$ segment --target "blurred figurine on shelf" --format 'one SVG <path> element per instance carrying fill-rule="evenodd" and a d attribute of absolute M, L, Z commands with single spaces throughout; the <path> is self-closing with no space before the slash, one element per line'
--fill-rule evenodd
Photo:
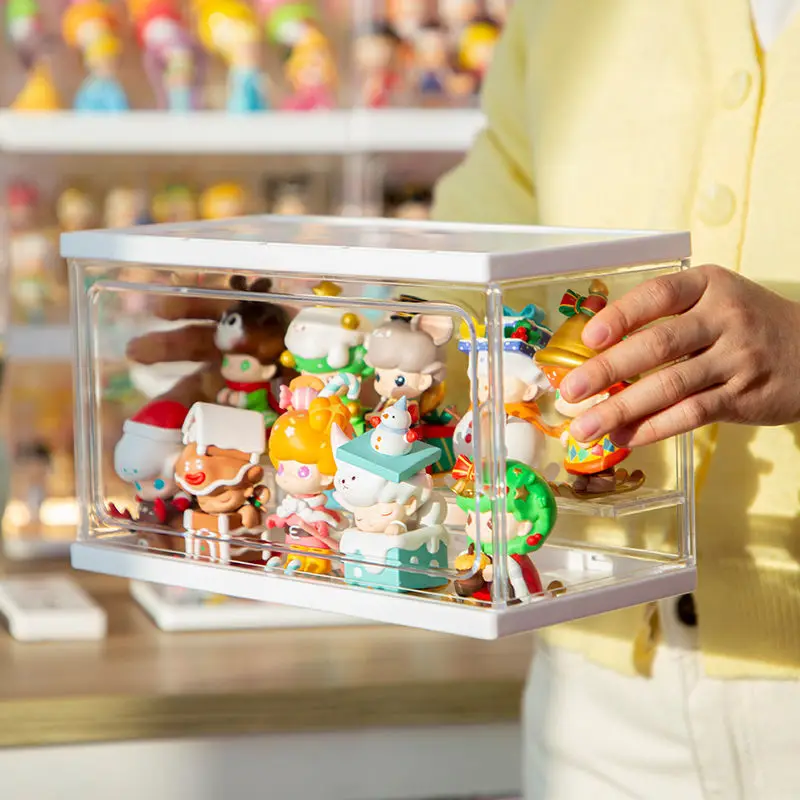
<path fill-rule="evenodd" d="M 337 74 L 334 56 L 327 38 L 315 28 L 309 28 L 291 49 L 284 68 L 285 77 L 290 88 L 290 94 L 282 105 L 283 110 L 300 111 L 331 109 L 336 105 L 335 90 L 337 79 Z"/>
<path fill-rule="evenodd" d="M 425 470 L 441 456 L 438 448 L 401 436 L 402 446 L 387 452 L 382 439 L 374 433 L 352 438 L 336 427 L 332 434 L 336 466 L 334 499 L 353 515 L 353 526 L 345 530 L 340 539 L 340 552 L 350 557 L 344 564 L 344 580 L 351 584 L 394 591 L 432 589 L 448 585 L 448 578 L 435 572 L 448 567 L 448 535 L 443 523 L 447 505 L 434 491 L 432 478 Z M 411 433 L 407 414 L 405 434 Z"/>
<path fill-rule="evenodd" d="M 38 0 L 6 0 L 5 15 L 7 36 L 16 52 L 25 73 L 25 83 L 9 107 L 14 110 L 27 112 L 36 111 L 55 111 L 62 107 L 60 99 L 53 80 L 51 71 L 44 58 L 47 39 L 45 32 L 41 4 Z"/>
<path fill-rule="evenodd" d="M 285 493 L 274 514 L 267 518 L 268 529 L 285 528 L 285 544 L 293 549 L 283 557 L 274 556 L 267 561 L 267 569 L 282 567 L 287 573 L 298 572 L 327 575 L 333 570 L 329 555 L 338 551 L 338 531 L 342 524 L 342 517 L 338 512 L 329 508 L 326 490 L 330 490 L 336 470 L 331 441 L 334 425 L 352 434 L 348 411 L 338 397 L 322 397 L 323 382 L 316 378 L 299 377 L 281 391 L 281 404 L 286 410 L 275 423 L 269 441 L 269 458 L 276 470 L 276 484 Z"/>
<path fill-rule="evenodd" d="M 506 478 L 505 527 L 509 600 L 521 601 L 541 593 L 543 589 L 539 573 L 529 556 L 543 545 L 553 529 L 557 518 L 557 507 L 554 495 L 548 483 L 527 465 L 511 460 L 506 463 Z M 458 479 L 453 489 L 457 496 L 457 506 L 467 515 L 466 526 L 469 548 L 455 559 L 455 568 L 466 573 L 465 577 L 454 581 L 454 589 L 457 596 L 490 603 L 492 596 L 494 542 L 491 525 L 492 508 L 490 487 L 484 487 L 486 491 L 476 503 L 475 494 L 475 469 L 470 460 L 461 456 L 453 475 Z M 480 548 L 476 547 L 480 528 Z M 480 558 L 477 570 L 475 561 Z"/>
<path fill-rule="evenodd" d="M 395 31 L 386 23 L 374 25 L 371 29 L 357 38 L 354 47 L 354 54 L 359 103 L 365 108 L 382 108 L 390 105 L 398 92 L 401 82 L 401 49 L 402 41 Z"/>
<path fill-rule="evenodd" d="M 121 42 L 117 34 L 119 24 L 114 6 L 101 0 L 71 0 L 62 18 L 62 32 L 65 43 L 81 51 L 88 74 L 74 98 L 74 108 L 79 111 L 94 112 L 120 112 L 129 110 L 127 97 L 117 77 L 117 64 L 121 51 Z"/>
<path fill-rule="evenodd" d="M 562 428 L 548 425 L 542 417 L 537 400 L 551 389 L 548 379 L 533 356 L 550 340 L 551 333 L 544 323 L 544 312 L 532 303 L 519 313 L 504 308 L 503 355 L 503 398 L 506 416 L 505 439 L 508 459 L 518 461 L 535 468 L 544 466 L 545 435 L 556 437 L 561 434 Z M 490 399 L 491 393 L 488 358 L 488 344 L 485 334 L 485 326 L 477 325 L 474 344 L 466 326 L 462 326 L 462 337 L 458 344 L 459 351 L 469 354 L 471 383 L 477 380 L 477 392 L 479 403 L 484 404 Z M 454 439 L 455 453 L 473 459 L 473 411 L 471 407 L 457 424 Z"/>
<path fill-rule="evenodd" d="M 40 522 L 40 513 L 43 505 L 48 495 L 48 485 L 53 469 L 53 455 L 51 450 L 44 441 L 35 441 L 20 446 L 16 452 L 13 467 L 15 481 L 25 488 L 24 503 L 29 515 L 30 522 L 35 525 Z"/>
<path fill-rule="evenodd" d="M 257 411 L 262 415 L 265 428 L 269 432 L 281 411 L 271 384 L 279 375 L 281 353 L 288 323 L 287 315 L 280 305 L 257 300 L 240 301 L 224 313 L 216 328 L 215 345 L 222 354 L 221 373 L 226 385 L 217 396 L 217 403 Z M 244 276 L 233 276 L 230 280 L 230 289 L 241 292 L 249 291 L 256 297 L 270 293 L 272 283 L 269 278 L 258 278 L 249 287 Z"/>
<path fill-rule="evenodd" d="M 619 383 L 609 387 L 606 391 L 575 404 L 569 403 L 561 396 L 559 388 L 563 380 L 572 370 L 598 354 L 583 344 L 582 334 L 586 324 L 595 314 L 606 306 L 608 301 L 608 289 L 602 281 L 596 280 L 590 284 L 588 296 L 583 296 L 571 290 L 567 291 L 562 298 L 559 310 L 567 319 L 553 335 L 548 344 L 536 354 L 536 360 L 556 392 L 555 409 L 569 420 L 574 418 L 616 393 L 624 390 L 626 384 Z M 589 498 L 635 490 L 644 483 L 645 476 L 639 469 L 629 474 L 627 470 L 615 468 L 632 453 L 629 448 L 617 446 L 608 435 L 591 442 L 579 442 L 570 435 L 568 422 L 561 434 L 561 441 L 566 449 L 564 468 L 574 479 L 571 484 L 558 484 L 553 487 L 558 495 L 573 498 Z"/>
<path fill-rule="evenodd" d="M 290 216 L 303 216 L 309 214 L 309 179 L 304 176 L 267 181 L 267 194 L 270 204 L 270 213 L 275 215 Z"/>
<path fill-rule="evenodd" d="M 189 186 L 182 184 L 169 184 L 160 189 L 153 197 L 151 203 L 151 214 L 154 222 L 161 223 L 190 222 L 198 219 L 197 198 L 195 194 Z"/>
<path fill-rule="evenodd" d="M 112 188 L 107 194 L 104 201 L 103 218 L 103 223 L 106 228 L 129 228 L 143 223 L 147 216 L 147 193 L 141 189 L 123 186 Z"/>
<path fill-rule="evenodd" d="M 62 232 L 73 232 L 85 230 L 92 228 L 97 217 L 97 207 L 92 198 L 84 191 L 76 187 L 70 187 L 60 193 L 56 205 L 56 214 L 59 225 Z"/>
<path fill-rule="evenodd" d="M 480 0 L 437 0 L 438 16 L 440 21 L 447 30 L 453 42 L 458 42 L 460 35 L 471 22 L 478 17 L 482 10 Z"/>
<path fill-rule="evenodd" d="M 259 463 L 267 447 L 262 415 L 253 411 L 199 402 L 192 406 L 183 425 L 183 442 L 185 446 L 178 458 L 175 473 L 178 484 L 185 492 L 195 498 L 199 510 L 189 509 L 184 514 L 184 526 L 187 532 L 186 550 L 188 555 L 195 558 L 208 557 L 211 561 L 229 563 L 231 556 L 231 537 L 259 536 L 263 528 L 265 506 L 269 498 L 269 490 L 260 483 L 265 473 Z"/>
<path fill-rule="evenodd" d="M 254 0 L 264 20 L 268 40 L 272 43 L 283 47 L 290 48 L 297 44 L 311 28 L 317 28 L 318 18 L 314 4 L 303 0 Z"/>
<path fill-rule="evenodd" d="M 230 182 L 225 182 L 210 186 L 201 193 L 199 201 L 199 212 L 202 220 L 217 220 L 245 216 L 247 209 L 247 192 L 241 184 Z"/>
<path fill-rule="evenodd" d="M 497 24 L 502 27 L 506 23 L 511 2 L 511 0 L 486 0 L 487 11 L 490 18 Z"/>
<path fill-rule="evenodd" d="M 435 473 L 449 472 L 455 460 L 453 445 L 456 417 L 450 410 L 438 410 L 445 393 L 444 381 L 446 366 L 442 349 L 453 336 L 454 324 L 450 317 L 440 315 L 405 313 L 394 313 L 390 319 L 371 332 L 366 339 L 366 361 L 374 370 L 374 387 L 380 398 L 379 404 L 369 416 L 370 422 L 381 417 L 383 412 L 401 399 L 405 400 L 414 426 L 419 426 L 420 437 L 441 449 L 441 458 L 432 466 Z M 400 296 L 400 300 L 412 303 L 421 301 L 416 297 Z"/>
<path fill-rule="evenodd" d="M 428 20 L 429 10 L 428 0 L 387 0 L 388 23 L 403 39 L 412 40 Z"/>
<path fill-rule="evenodd" d="M 127 0 L 131 19 L 134 25 L 139 43 L 143 51 L 143 63 L 156 97 L 158 108 L 172 111 L 185 112 L 201 108 L 202 64 L 202 52 L 191 35 L 182 11 L 180 0 Z"/>
<path fill-rule="evenodd" d="M 38 188 L 30 182 L 22 180 L 15 180 L 9 184 L 6 194 L 6 202 L 10 231 L 12 235 L 18 233 L 30 231 L 36 227 L 40 201 L 40 194 Z"/>
<path fill-rule="evenodd" d="M 416 32 L 413 38 L 414 67 L 414 87 L 423 105 L 437 104 L 446 94 L 453 75 L 450 65 L 446 30 L 437 22 L 428 22 Z"/>
<path fill-rule="evenodd" d="M 135 517 L 128 511 L 121 511 L 112 504 L 109 508 L 110 515 L 122 519 L 134 519 L 142 524 L 181 529 L 184 513 L 191 505 L 189 495 L 180 491 L 175 479 L 176 462 L 183 450 L 182 428 L 187 415 L 187 408 L 181 404 L 170 400 L 155 400 L 146 405 L 124 423 L 122 436 L 114 449 L 114 470 L 121 480 L 132 485 L 136 491 L 135 500 L 137 504 Z"/>
<path fill-rule="evenodd" d="M 286 350 L 281 354 L 281 364 L 290 369 L 295 369 L 302 375 L 310 375 L 318 377 L 326 383 L 339 374 L 349 374 L 360 380 L 373 376 L 374 370 L 365 362 L 366 348 L 364 343 L 367 332 L 363 320 L 353 312 L 344 312 L 340 307 L 320 305 L 302 308 L 289 324 L 285 339 Z M 311 291 L 320 298 L 340 296 L 341 287 L 324 280 Z"/>
<path fill-rule="evenodd" d="M 384 202 L 386 213 L 389 216 L 400 219 L 423 221 L 429 220 L 433 199 L 431 187 L 406 186 L 399 189 L 388 188 L 384 195 Z"/>
<path fill-rule="evenodd" d="M 228 76 L 226 108 L 229 112 L 244 113 L 264 111 L 269 107 L 260 66 L 260 38 L 258 20 L 252 7 L 242 0 L 194 0 L 199 39 L 208 53 L 220 56 L 228 67 Z"/>
<path fill-rule="evenodd" d="M 35 230 L 11 235 L 9 245 L 9 257 L 11 269 L 11 295 L 14 301 L 15 311 L 14 317 L 27 324 L 41 325 L 46 322 L 48 308 L 54 299 L 55 291 L 53 267 L 55 257 L 53 245 L 43 232 Z"/>
<path fill-rule="evenodd" d="M 457 62 L 458 72 L 454 84 L 460 93 L 475 93 L 479 91 L 492 60 L 496 44 L 500 34 L 500 28 L 493 21 L 486 19 L 476 19 L 469 23 L 459 37 Z"/>

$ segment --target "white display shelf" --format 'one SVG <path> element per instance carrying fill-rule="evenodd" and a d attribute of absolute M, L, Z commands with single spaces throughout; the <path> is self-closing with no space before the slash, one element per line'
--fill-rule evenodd
<path fill-rule="evenodd" d="M 696 569 L 693 564 L 678 560 L 659 564 L 643 559 L 620 555 L 610 555 L 551 546 L 537 554 L 536 562 L 545 586 L 557 580 L 566 587 L 565 593 L 554 596 L 545 594 L 528 603 L 499 609 L 467 605 L 441 597 L 420 597 L 386 591 L 356 588 L 336 582 L 290 577 L 258 569 L 245 569 L 218 565 L 213 569 L 198 561 L 143 552 L 134 545 L 99 539 L 72 544 L 71 561 L 74 568 L 114 575 L 138 581 L 145 581 L 339 614 L 356 616 L 377 622 L 422 627 L 430 630 L 488 640 L 689 592 L 696 587 Z"/>
<path fill-rule="evenodd" d="M 215 112 L 197 112 L 187 115 L 159 112 L 132 112 L 124 114 L 90 114 L 69 112 L 37 113 L 0 112 L 0 151 L 9 153 L 100 154 L 189 154 L 285 155 L 415 152 L 460 152 L 466 150 L 483 124 L 483 115 L 477 110 L 386 109 L 373 111 L 345 110 L 310 112 L 271 112 L 241 116 Z"/>
<path fill-rule="evenodd" d="M 186 590 L 187 597 L 171 596 L 175 588 L 139 581 L 132 581 L 130 587 L 131 594 L 146 611 L 161 630 L 172 632 L 210 630 L 221 630 L 348 626 L 369 624 L 367 620 L 288 606 L 225 597 L 220 600 L 203 599 L 191 590 Z"/>
<path fill-rule="evenodd" d="M 70 361 L 73 354 L 73 336 L 71 327 L 67 324 L 56 325 L 11 325 L 7 332 L 7 338 L 5 351 L 8 358 L 19 361 Z"/>
<path fill-rule="evenodd" d="M 22 562 L 39 560 L 64 558 L 69 554 L 71 542 L 46 539 L 27 538 L 16 536 L 4 536 L 1 543 L 3 555 L 11 561 Z"/>
<path fill-rule="evenodd" d="M 691 245 L 689 233 L 496 225 L 475 227 L 467 224 L 328 217 L 296 217 L 257 216 L 211 222 L 145 226 L 128 229 L 89 231 L 62 235 L 61 252 L 63 257 L 203 269 L 229 270 L 232 264 L 244 270 L 374 279 L 378 263 L 381 279 L 399 281 L 437 281 L 452 285 L 455 275 L 462 284 L 478 284 L 615 268 L 621 265 L 677 262 L 690 256 Z"/>

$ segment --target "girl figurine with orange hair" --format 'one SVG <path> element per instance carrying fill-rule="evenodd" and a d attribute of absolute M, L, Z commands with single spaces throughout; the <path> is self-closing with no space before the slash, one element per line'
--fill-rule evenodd
<path fill-rule="evenodd" d="M 258 19 L 252 7 L 241 0 L 195 0 L 195 5 L 198 34 L 201 42 L 208 52 L 220 56 L 228 65 L 227 111 L 237 113 L 264 111 L 269 108 L 260 69 L 260 33 Z"/>
<path fill-rule="evenodd" d="M 327 575 L 332 569 L 330 554 L 339 550 L 335 534 L 342 526 L 342 515 L 327 507 L 328 497 L 324 492 L 332 487 L 336 468 L 331 441 L 331 432 L 335 424 L 349 436 L 353 435 L 348 408 L 335 396 L 320 396 L 324 383 L 316 377 L 304 376 L 292 381 L 288 388 L 282 387 L 280 404 L 285 411 L 274 424 L 269 441 L 269 458 L 276 470 L 276 482 L 285 495 L 274 513 L 267 518 L 267 528 L 285 528 L 285 543 L 291 547 L 283 565 L 287 573 L 300 572 Z M 267 561 L 267 568 L 278 567 L 281 562 L 277 555 Z"/>
<path fill-rule="evenodd" d="M 117 35 L 118 20 L 112 5 L 101 0 L 72 0 L 62 17 L 62 32 L 65 42 L 81 51 L 88 74 L 75 96 L 74 106 L 77 111 L 98 112 L 121 112 L 129 109 L 127 97 L 117 78 L 117 63 L 121 48 L 121 42 Z"/>
<path fill-rule="evenodd" d="M 571 420 L 625 388 L 625 384 L 619 383 L 578 403 L 569 403 L 560 394 L 561 381 L 573 370 L 598 354 L 583 344 L 582 334 L 586 324 L 595 314 L 606 306 L 608 301 L 608 290 L 600 280 L 591 282 L 588 296 L 583 296 L 571 290 L 566 292 L 562 298 L 559 310 L 567 319 L 549 341 L 546 347 L 536 352 L 535 359 L 556 392 L 555 409 L 561 414 Z M 553 487 L 559 495 L 593 497 L 637 489 L 644 481 L 644 474 L 638 470 L 630 474 L 625 470 L 615 468 L 630 455 L 631 449 L 616 445 L 608 435 L 591 442 L 580 442 L 570 434 L 568 423 L 561 435 L 561 441 L 566 449 L 564 467 L 567 473 L 575 477 L 571 486 L 560 484 Z"/>
<path fill-rule="evenodd" d="M 291 94 L 283 104 L 284 110 L 302 111 L 333 108 L 335 104 L 334 90 L 337 79 L 337 75 L 334 57 L 327 38 L 316 28 L 311 27 L 307 29 L 300 39 L 293 47 L 285 65 L 285 76 L 292 90 Z"/>

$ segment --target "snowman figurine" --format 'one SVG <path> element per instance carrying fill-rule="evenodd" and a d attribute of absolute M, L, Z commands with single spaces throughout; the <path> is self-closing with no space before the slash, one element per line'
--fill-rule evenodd
<path fill-rule="evenodd" d="M 407 406 L 407 399 L 404 395 L 395 403 L 387 408 L 378 416 L 373 417 L 370 421 L 376 427 L 371 434 L 370 443 L 373 449 L 377 452 L 385 455 L 396 456 L 404 455 L 410 452 L 415 441 L 420 438 L 418 432 L 411 428 L 412 418 Z"/>

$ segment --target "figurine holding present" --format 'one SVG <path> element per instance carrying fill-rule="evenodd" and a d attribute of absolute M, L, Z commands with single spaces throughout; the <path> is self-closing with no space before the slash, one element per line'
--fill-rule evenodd
<path fill-rule="evenodd" d="M 234 536 L 260 535 L 263 525 L 264 507 L 269 497 L 268 489 L 260 484 L 265 472 L 259 463 L 266 447 L 266 436 L 262 415 L 254 411 L 198 402 L 191 407 L 183 426 L 184 448 L 177 461 L 175 474 L 178 485 L 188 494 L 195 497 L 200 510 L 187 510 L 184 516 L 184 525 L 188 535 L 186 547 L 188 555 L 195 557 L 206 555 L 213 561 L 229 563 L 231 555 L 230 539 Z"/>
<path fill-rule="evenodd" d="M 351 439 L 336 427 L 332 435 L 337 470 L 334 497 L 339 504 L 353 514 L 354 524 L 342 534 L 339 545 L 340 552 L 350 557 L 344 564 L 344 581 L 356 585 L 393 591 L 433 589 L 449 584 L 448 576 L 435 573 L 448 567 L 448 534 L 442 523 L 446 513 L 446 503 L 434 493 L 432 477 L 425 470 L 441 457 L 438 448 L 407 437 L 393 440 L 390 447 L 382 452 L 383 439 L 377 435 L 379 430 Z"/>
<path fill-rule="evenodd" d="M 544 312 L 536 306 L 531 304 L 518 313 L 506 308 L 503 323 L 503 397 L 506 416 L 505 440 L 508 459 L 518 461 L 533 467 L 543 467 L 545 436 L 560 436 L 561 428 L 551 426 L 544 421 L 536 400 L 550 390 L 550 385 L 543 371 L 534 358 L 536 352 L 547 344 L 552 332 L 543 324 Z M 478 326 L 475 343 L 464 329 L 458 346 L 460 351 L 470 354 L 474 375 L 470 376 L 471 382 L 477 380 L 478 401 L 485 404 L 490 394 L 490 381 L 488 360 L 488 343 L 482 326 Z M 456 455 L 463 455 L 473 460 L 473 410 L 470 408 L 456 427 L 454 441 Z"/>
<path fill-rule="evenodd" d="M 267 520 L 268 528 L 285 528 L 285 543 L 291 547 L 283 565 L 286 572 L 297 571 L 316 574 L 329 574 L 332 569 L 330 554 L 338 551 L 337 532 L 342 526 L 342 515 L 329 507 L 329 497 L 324 493 L 332 487 L 336 469 L 331 442 L 331 433 L 334 428 L 352 433 L 347 409 L 337 396 L 322 397 L 323 383 L 317 378 L 305 376 L 296 379 L 281 391 L 281 404 L 287 409 L 275 423 L 269 442 L 269 457 L 276 471 L 276 483 L 286 493 L 275 512 Z M 281 566 L 281 559 L 275 556 L 266 563 L 269 568 Z"/>
<path fill-rule="evenodd" d="M 625 384 L 616 384 L 605 391 L 575 404 L 569 403 L 560 395 L 559 388 L 564 378 L 574 369 L 598 354 L 583 344 L 582 335 L 586 323 L 608 303 L 608 290 L 600 280 L 591 282 L 588 296 L 583 296 L 571 290 L 564 293 L 559 310 L 567 319 L 542 350 L 536 353 L 536 362 L 542 369 L 556 392 L 555 409 L 570 420 L 625 388 Z M 561 440 L 566 449 L 565 470 L 575 477 L 572 485 L 560 484 L 554 487 L 560 496 L 591 497 L 634 490 L 643 484 L 645 476 L 639 469 L 630 474 L 626 470 L 615 468 L 632 453 L 629 448 L 616 446 L 608 435 L 591 442 L 579 442 L 569 433 L 568 425 L 561 435 Z"/>

